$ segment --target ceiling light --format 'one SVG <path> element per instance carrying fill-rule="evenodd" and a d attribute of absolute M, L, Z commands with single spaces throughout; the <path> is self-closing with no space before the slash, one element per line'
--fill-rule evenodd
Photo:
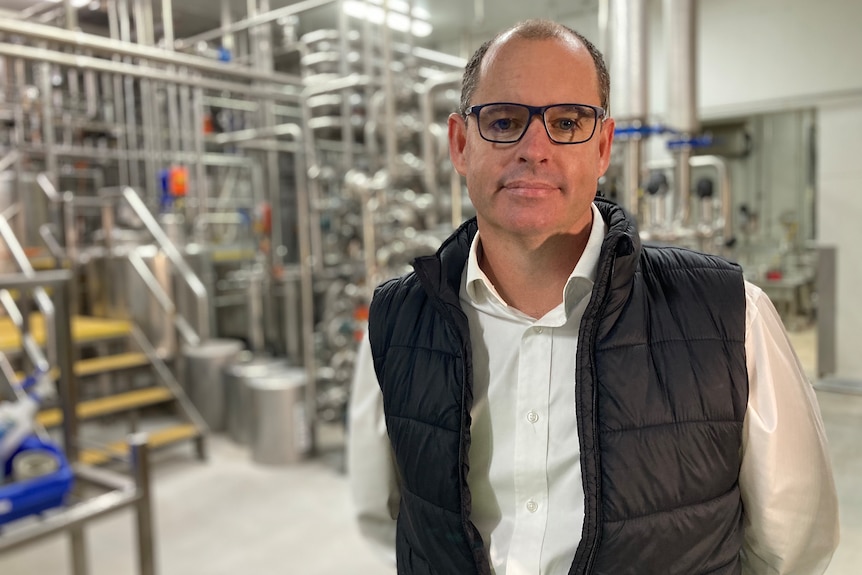
<path fill-rule="evenodd" d="M 429 16 L 428 12 L 420 7 L 412 10 L 413 20 L 408 17 L 408 5 L 400 0 L 390 0 L 387 23 L 390 28 L 403 32 L 409 31 L 416 37 L 427 37 L 432 31 L 432 26 L 427 20 Z M 377 24 L 382 24 L 384 19 L 384 11 L 381 0 L 362 1 L 358 0 L 346 0 L 343 4 L 344 12 L 349 16 L 365 20 Z"/>
<path fill-rule="evenodd" d="M 72 6 L 76 8 L 80 8 L 85 6 L 89 4 L 91 0 L 72 0 Z M 48 0 L 55 3 L 59 3 L 63 0 Z"/>

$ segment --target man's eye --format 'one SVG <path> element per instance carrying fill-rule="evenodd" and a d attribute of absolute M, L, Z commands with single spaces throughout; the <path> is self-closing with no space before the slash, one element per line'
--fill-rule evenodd
<path fill-rule="evenodd" d="M 564 118 L 557 121 L 557 127 L 562 130 L 569 131 L 576 129 L 578 126 L 578 120 L 568 118 Z"/>
<path fill-rule="evenodd" d="M 512 129 L 513 125 L 513 120 L 509 118 L 502 118 L 492 121 L 491 128 L 500 131 L 506 131 Z"/>

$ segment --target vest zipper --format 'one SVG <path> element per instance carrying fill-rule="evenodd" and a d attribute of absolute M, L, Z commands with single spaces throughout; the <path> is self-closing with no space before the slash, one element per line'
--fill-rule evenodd
<path fill-rule="evenodd" d="M 590 341 L 590 362 L 593 376 L 592 419 L 593 437 L 596 442 L 593 451 L 593 456 L 596 472 L 596 480 L 597 506 L 601 506 L 601 478 L 600 457 L 598 445 L 598 417 L 597 412 L 598 384 L 595 360 L 595 347 L 600 321 L 604 314 L 608 301 L 615 269 L 616 255 L 616 243 L 611 251 L 611 262 L 607 288 L 604 294 L 602 303 L 598 311 L 597 318 Z M 594 561 L 600 543 L 601 523 L 598 523 L 595 535 L 590 550 L 584 571 L 584 575 L 589 575 L 592 571 Z"/>

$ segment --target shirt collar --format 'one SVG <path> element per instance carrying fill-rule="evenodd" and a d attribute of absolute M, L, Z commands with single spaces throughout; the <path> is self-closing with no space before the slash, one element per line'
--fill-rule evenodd
<path fill-rule="evenodd" d="M 589 294 L 596 277 L 599 257 L 607 226 L 601 214 L 594 203 L 591 206 L 593 216 L 590 234 L 583 253 L 571 273 L 564 289 L 563 298 L 567 315 L 584 296 Z M 466 269 L 466 292 L 470 300 L 474 303 L 480 303 L 484 298 L 489 298 L 504 306 L 509 306 L 501 297 L 489 279 L 479 266 L 478 253 L 480 234 L 477 230 L 471 244 Z"/>

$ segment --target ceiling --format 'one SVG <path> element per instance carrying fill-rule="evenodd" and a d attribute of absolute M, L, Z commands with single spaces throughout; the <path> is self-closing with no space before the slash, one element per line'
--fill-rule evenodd
<path fill-rule="evenodd" d="M 518 2 L 511 0 L 414 0 L 415 6 L 428 10 L 434 31 L 425 39 L 417 40 L 417 44 L 450 52 L 454 51 L 452 47 L 467 46 L 469 50 L 495 32 L 521 20 L 534 17 L 548 17 L 565 21 L 596 10 L 599 0 L 532 0 L 528 2 Z M 176 38 L 187 37 L 219 26 L 219 0 L 172 0 Z M 335 4 L 307 12 L 300 18 L 300 33 L 320 28 L 337 26 Z M 82 28 L 99 27 L 103 22 L 106 26 L 104 6 L 108 0 L 97 0 L 90 3 L 90 7 L 102 9 L 91 12 L 87 7 L 80 9 L 79 18 Z M 34 0 L 0 0 L 0 9 L 19 11 L 34 4 Z M 245 15 L 248 0 L 229 0 L 235 21 Z M 270 8 L 274 9 L 296 3 L 298 0 L 269 0 Z M 162 0 L 144 0 L 152 2 L 157 24 L 157 37 Z M 128 0 L 131 8 L 136 0 Z"/>

